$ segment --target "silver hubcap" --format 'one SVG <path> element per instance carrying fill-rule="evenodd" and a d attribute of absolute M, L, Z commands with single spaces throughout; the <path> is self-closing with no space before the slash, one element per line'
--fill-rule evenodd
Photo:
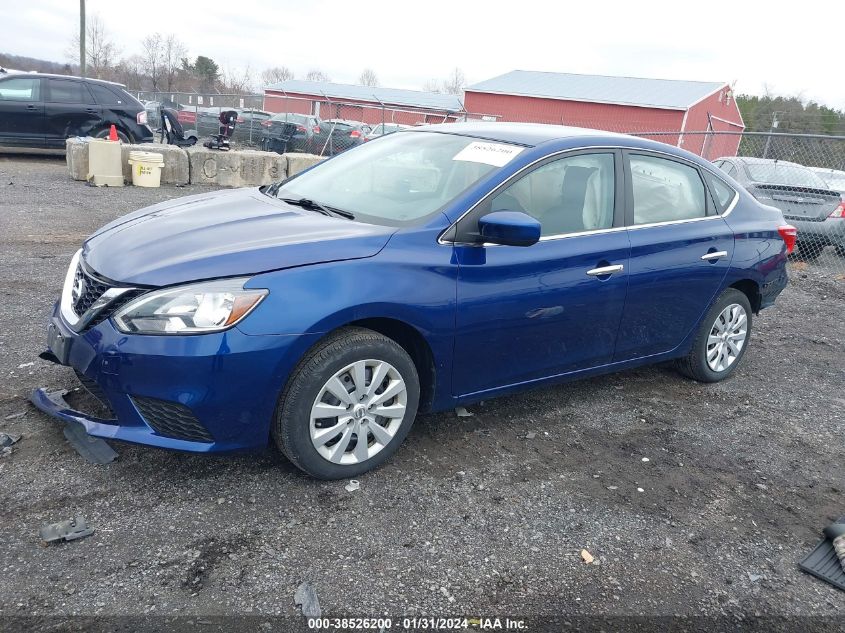
<path fill-rule="evenodd" d="M 730 304 L 719 315 L 712 326 L 707 343 L 707 363 L 711 370 L 718 372 L 726 371 L 737 359 L 746 341 L 748 321 L 746 311 L 740 304 Z"/>
<path fill-rule="evenodd" d="M 407 390 L 403 378 L 393 366 L 384 361 L 369 359 L 355 362 L 334 374 L 323 386 L 313 404 L 310 417 L 310 436 L 313 445 L 320 455 L 329 461 L 339 464 L 358 464 L 371 458 L 383 449 L 394 437 L 400 426 L 405 414 L 407 402 Z"/>

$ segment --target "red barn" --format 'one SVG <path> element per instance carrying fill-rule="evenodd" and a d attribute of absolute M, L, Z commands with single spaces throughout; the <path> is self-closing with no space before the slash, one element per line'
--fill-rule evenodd
<path fill-rule="evenodd" d="M 346 119 L 360 121 L 370 124 L 395 123 L 411 125 L 450 122 L 463 118 L 464 109 L 460 98 L 455 95 L 410 90 L 299 80 L 287 80 L 265 87 L 264 92 L 264 110 L 276 113 L 284 112 L 316 115 L 323 119 Z"/>
<path fill-rule="evenodd" d="M 725 83 L 604 76 L 516 70 L 470 86 L 466 89 L 464 105 L 467 112 L 478 113 L 504 121 L 515 121 L 560 124 L 649 136 L 647 132 L 661 132 L 649 138 L 678 146 L 708 158 L 736 154 L 741 135 L 708 135 L 701 132 L 714 131 L 742 132 L 744 124 L 729 85 Z"/>

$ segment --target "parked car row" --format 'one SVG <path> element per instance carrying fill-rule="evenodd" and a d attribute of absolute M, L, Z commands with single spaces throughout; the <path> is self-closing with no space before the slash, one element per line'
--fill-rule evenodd
<path fill-rule="evenodd" d="M 797 254 L 806 259 L 816 259 L 827 246 L 833 246 L 840 255 L 845 256 L 845 172 L 832 169 L 812 169 L 789 161 L 744 157 L 725 157 L 715 160 L 714 164 L 728 174 L 760 202 L 781 209 L 785 219 L 798 229 Z"/>

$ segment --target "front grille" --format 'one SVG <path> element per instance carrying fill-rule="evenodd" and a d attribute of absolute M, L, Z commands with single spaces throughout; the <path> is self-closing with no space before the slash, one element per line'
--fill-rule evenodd
<path fill-rule="evenodd" d="M 131 396 L 132 401 L 149 426 L 160 435 L 177 439 L 209 443 L 215 440 L 205 427 L 203 427 L 190 410 L 182 404 L 147 397 Z"/>
<path fill-rule="evenodd" d="M 86 271 L 80 263 L 77 267 L 74 279 L 74 284 L 72 290 L 73 309 L 77 316 L 81 317 L 111 286 Z"/>
<path fill-rule="evenodd" d="M 101 388 L 96 382 L 75 369 L 73 369 L 78 379 L 87 392 L 105 406 L 109 408 L 109 402 L 105 394 Z"/>

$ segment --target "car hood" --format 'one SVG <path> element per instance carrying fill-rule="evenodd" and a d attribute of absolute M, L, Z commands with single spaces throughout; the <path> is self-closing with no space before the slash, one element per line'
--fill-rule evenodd
<path fill-rule="evenodd" d="M 100 275 L 118 283 L 147 286 L 162 286 L 227 276 L 247 275 L 304 265 L 374 256 L 383 248 L 396 229 L 327 216 L 288 205 L 255 189 L 239 189 L 190 196 L 161 203 L 124 216 L 98 230 L 84 244 L 82 257 L 86 264 Z"/>

